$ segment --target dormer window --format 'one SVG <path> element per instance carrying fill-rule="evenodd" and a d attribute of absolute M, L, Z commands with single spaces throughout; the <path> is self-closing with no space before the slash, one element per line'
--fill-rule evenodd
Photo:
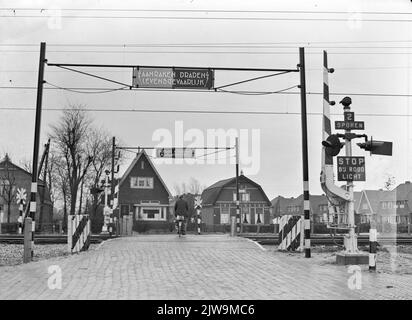
<path fill-rule="evenodd" d="M 144 189 L 153 189 L 153 177 L 131 177 L 130 181 L 131 185 L 130 186 L 131 188 Z"/>

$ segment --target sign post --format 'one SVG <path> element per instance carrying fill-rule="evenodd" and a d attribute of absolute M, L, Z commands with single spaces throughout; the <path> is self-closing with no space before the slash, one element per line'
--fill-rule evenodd
<path fill-rule="evenodd" d="M 344 236 L 344 243 L 345 251 L 337 254 L 337 264 L 345 265 L 352 264 L 367 264 L 369 257 L 359 252 L 357 245 L 357 237 L 355 233 L 356 224 L 355 223 L 354 200 L 354 186 L 353 181 L 365 181 L 365 158 L 352 156 L 352 139 L 358 137 L 358 135 L 351 133 L 351 130 L 357 129 L 363 130 L 364 126 L 363 122 L 354 122 L 354 112 L 350 112 L 350 106 L 352 102 L 349 97 L 345 97 L 341 102 L 344 107 L 344 121 L 338 122 L 340 121 L 335 122 L 335 128 L 344 129 L 345 146 L 346 156 L 337 158 L 338 164 L 338 181 L 346 181 L 346 190 L 349 194 L 349 200 L 345 202 L 345 211 L 347 214 L 347 221 L 349 230 L 349 234 Z"/>

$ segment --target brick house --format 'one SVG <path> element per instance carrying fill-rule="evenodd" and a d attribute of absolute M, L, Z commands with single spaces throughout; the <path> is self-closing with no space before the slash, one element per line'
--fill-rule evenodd
<path fill-rule="evenodd" d="M 30 203 L 30 194 L 32 179 L 31 173 L 18 166 L 11 162 L 11 161 L 7 154 L 4 159 L 0 162 L 0 223 L 16 223 L 20 214 L 19 211 L 19 204 L 17 204 L 16 194 L 18 189 L 22 189 L 25 190 L 26 196 L 26 205 L 24 208 Z M 42 180 L 38 180 L 37 207 L 35 218 L 36 222 L 36 228 L 39 228 L 41 224 L 44 228 L 53 221 L 53 208 L 49 191 Z"/>
<path fill-rule="evenodd" d="M 412 220 L 412 210 L 411 206 L 412 200 L 412 185 L 409 180 L 399 185 L 394 189 L 390 191 L 385 191 L 384 197 L 380 197 L 377 210 L 377 221 L 383 232 L 407 232 Z M 409 230 L 410 232 L 410 225 Z"/>
<path fill-rule="evenodd" d="M 121 216 L 128 215 L 133 215 L 133 229 L 136 231 L 146 231 L 150 229 L 163 229 L 168 228 L 172 213 L 170 202 L 171 194 L 146 152 L 143 150 L 136 155 L 136 156 L 122 177 L 119 182 L 119 187 L 118 202 Z"/>
<path fill-rule="evenodd" d="M 321 224 L 326 226 L 327 222 L 328 214 L 328 198 L 323 194 L 321 195 L 310 195 L 310 216 L 312 232 L 316 232 L 319 230 L 317 229 L 326 231 L 326 228 L 317 228 L 316 226 Z M 303 215 L 303 195 L 299 195 L 298 197 L 284 198 L 286 197 L 279 196 L 275 198 L 271 202 L 273 207 L 274 215 L 277 217 L 284 215 Z M 361 197 L 361 192 L 354 192 L 355 219 L 357 214 L 356 209 L 358 207 L 359 201 Z"/>
<path fill-rule="evenodd" d="M 201 197 L 203 202 L 202 213 L 202 221 L 206 226 L 221 225 L 230 225 L 230 216 L 236 216 L 236 177 L 231 178 L 219 181 L 205 189 L 202 193 Z M 239 177 L 239 185 L 241 218 L 243 224 L 271 224 L 271 203 L 260 185 L 245 176 L 242 173 Z"/>

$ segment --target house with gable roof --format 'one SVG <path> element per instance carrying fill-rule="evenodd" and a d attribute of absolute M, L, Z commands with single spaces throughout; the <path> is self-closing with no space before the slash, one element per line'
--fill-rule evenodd
<path fill-rule="evenodd" d="M 0 162 L 0 224 L 7 223 L 16 224 L 14 230 L 17 233 L 17 222 L 20 215 L 19 206 L 17 202 L 17 194 L 18 190 L 25 192 L 26 196 L 24 210 L 30 204 L 30 198 L 32 178 L 32 174 L 19 166 L 13 163 L 7 154 Z M 49 190 L 43 180 L 39 179 L 38 182 L 38 189 L 36 201 L 36 207 L 35 222 L 36 230 L 42 230 L 51 229 L 51 225 L 53 221 L 53 206 L 52 204 Z"/>
<path fill-rule="evenodd" d="M 153 229 L 166 229 L 173 214 L 170 204 L 170 200 L 172 196 L 168 188 L 145 150 L 141 150 L 133 160 L 119 181 L 118 204 L 121 216 L 130 215 L 133 217 L 133 229 L 137 231 L 142 230 L 141 226 L 145 226 L 144 230 Z"/>

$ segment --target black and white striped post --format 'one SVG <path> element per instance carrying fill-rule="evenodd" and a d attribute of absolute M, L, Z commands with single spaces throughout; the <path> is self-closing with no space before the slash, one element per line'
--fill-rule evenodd
<path fill-rule="evenodd" d="M 26 202 L 26 192 L 24 188 L 18 188 L 16 194 L 16 198 L 18 206 L 19 204 L 19 209 L 18 228 L 18 234 L 22 234 L 23 228 L 23 219 L 24 206 Z"/>
<path fill-rule="evenodd" d="M 375 224 L 371 222 L 371 226 L 369 232 L 369 244 L 370 242 L 369 251 L 369 271 L 373 271 L 372 272 L 376 271 L 377 251 L 377 233 L 376 224 Z"/>
<path fill-rule="evenodd" d="M 201 215 L 202 201 L 201 196 L 196 196 L 194 202 L 194 206 L 196 210 L 196 214 L 197 230 L 198 235 L 200 235 L 201 229 Z"/>
<path fill-rule="evenodd" d="M 300 60 L 299 64 L 300 80 L 301 111 L 302 140 L 302 152 L 303 174 L 303 181 L 304 213 L 304 243 L 305 257 L 310 259 L 311 255 L 310 228 L 310 209 L 309 186 L 308 161 L 307 129 L 307 122 L 306 99 L 305 70 L 304 47 L 299 47 L 299 56 Z"/>
<path fill-rule="evenodd" d="M 201 231 L 201 229 L 200 231 L 201 221 L 201 213 L 200 208 L 197 208 L 197 232 L 199 236 Z"/>
<path fill-rule="evenodd" d="M 19 227 L 18 233 L 21 234 L 22 234 L 23 226 L 23 218 L 24 204 L 24 200 L 22 199 L 20 200 L 19 209 L 19 216 L 18 220 L 19 224 L 18 223 Z"/>
<path fill-rule="evenodd" d="M 30 205 L 29 203 L 30 211 L 30 217 L 32 220 L 31 227 L 32 225 L 31 242 L 31 256 L 33 259 L 34 251 L 33 253 L 34 243 L 35 220 L 36 208 L 36 204 L 38 185 L 38 159 L 40 136 L 41 121 L 42 101 L 43 92 L 44 76 L 44 69 L 46 62 L 45 54 L 46 52 L 46 43 L 41 41 L 40 50 L 39 66 L 38 81 L 37 89 L 36 112 L 35 121 L 34 144 L 33 152 L 32 171 L 32 179 L 31 188 Z M 27 256 L 25 252 L 23 256 Z M 25 233 L 25 237 L 26 235 L 29 233 Z"/>
<path fill-rule="evenodd" d="M 19 211 L 18 226 L 18 234 L 22 234 L 23 220 L 23 199 L 20 199 L 19 207 Z"/>

